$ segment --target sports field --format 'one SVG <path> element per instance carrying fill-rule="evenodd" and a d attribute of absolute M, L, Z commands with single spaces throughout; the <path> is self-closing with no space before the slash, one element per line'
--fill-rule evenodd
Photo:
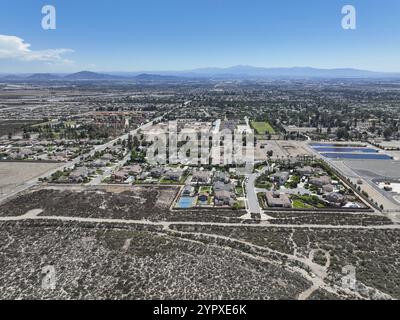
<path fill-rule="evenodd" d="M 259 134 L 263 135 L 267 133 L 271 134 L 275 134 L 275 131 L 271 125 L 267 122 L 252 122 L 251 124 L 257 134 Z"/>

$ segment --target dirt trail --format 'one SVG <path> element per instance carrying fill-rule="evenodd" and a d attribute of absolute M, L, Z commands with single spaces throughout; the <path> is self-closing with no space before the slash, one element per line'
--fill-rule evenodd
<path fill-rule="evenodd" d="M 323 251 L 326 259 L 327 261 L 325 265 L 323 266 L 317 265 L 320 266 L 318 277 L 319 278 L 314 278 L 313 285 L 309 288 L 300 294 L 298 298 L 300 300 L 306 300 L 317 290 L 323 288 L 324 282 L 328 274 L 328 269 L 330 265 L 330 256 L 329 252 L 326 251 L 321 249 L 313 249 L 309 252 L 308 261 L 313 263 L 315 254 L 318 251 Z"/>
<path fill-rule="evenodd" d="M 262 222 L 258 224 L 230 223 L 207 222 L 187 221 L 160 221 L 138 220 L 123 219 L 101 218 L 70 217 L 60 216 L 44 216 L 36 215 L 32 216 L 27 214 L 20 216 L 0 217 L 0 221 L 44 220 L 53 220 L 75 222 L 84 222 L 118 224 L 138 224 L 157 225 L 166 228 L 172 225 L 191 225 L 214 226 L 237 227 L 262 228 L 274 228 L 297 229 L 326 229 L 367 230 L 396 230 L 400 229 L 400 224 L 382 225 L 370 225 L 366 226 L 354 225 L 340 225 L 306 224 L 271 224 L 267 222 Z"/>

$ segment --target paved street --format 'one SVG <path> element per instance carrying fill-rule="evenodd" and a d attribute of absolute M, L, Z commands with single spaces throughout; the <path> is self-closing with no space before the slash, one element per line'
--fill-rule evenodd
<path fill-rule="evenodd" d="M 261 209 L 259 205 L 255 187 L 255 183 L 260 174 L 249 174 L 251 175 L 246 175 L 246 179 L 248 179 L 248 180 L 245 184 L 246 188 L 247 206 L 249 213 L 261 214 Z"/>
<path fill-rule="evenodd" d="M 87 185 L 88 185 L 92 186 L 101 184 L 101 183 L 105 178 L 110 177 L 112 173 L 120 168 L 125 165 L 125 163 L 129 160 L 131 156 L 130 152 L 128 152 L 128 154 L 121 160 L 116 163 L 112 166 L 104 168 L 103 173 L 93 178 Z"/>

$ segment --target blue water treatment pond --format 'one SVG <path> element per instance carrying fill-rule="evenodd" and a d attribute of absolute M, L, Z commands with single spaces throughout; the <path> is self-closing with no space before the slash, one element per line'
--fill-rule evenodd
<path fill-rule="evenodd" d="M 329 152 L 340 153 L 344 152 L 351 153 L 359 153 L 357 152 L 364 153 L 378 153 L 378 151 L 374 149 L 370 148 L 366 148 L 360 147 L 356 148 L 346 147 L 315 147 L 317 146 L 313 147 L 315 150 L 321 153 L 324 152 Z"/>
<path fill-rule="evenodd" d="M 388 155 L 384 154 L 368 153 L 321 153 L 321 155 L 327 158 L 334 159 L 346 159 L 365 160 L 393 160 L 391 159 L 393 158 Z"/>

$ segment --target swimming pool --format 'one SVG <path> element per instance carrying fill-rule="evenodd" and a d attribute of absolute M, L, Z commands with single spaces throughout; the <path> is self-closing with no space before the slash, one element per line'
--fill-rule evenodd
<path fill-rule="evenodd" d="M 181 197 L 178 201 L 176 207 L 181 208 L 191 208 L 193 206 L 194 198 L 192 197 Z"/>
<path fill-rule="evenodd" d="M 321 153 L 321 155 L 327 158 L 334 159 L 346 159 L 365 160 L 392 160 L 392 157 L 388 155 L 384 154 L 368 153 Z"/>
<path fill-rule="evenodd" d="M 312 148 L 321 153 L 324 152 L 329 152 L 340 153 L 344 152 L 351 153 L 359 153 L 357 152 L 364 153 L 378 153 L 378 151 L 374 149 L 370 148 L 359 147 L 355 148 L 347 147 L 324 147 L 316 146 Z"/>

